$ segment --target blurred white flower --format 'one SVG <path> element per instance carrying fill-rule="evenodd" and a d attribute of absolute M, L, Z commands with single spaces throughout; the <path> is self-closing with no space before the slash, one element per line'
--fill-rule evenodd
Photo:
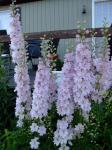
<path fill-rule="evenodd" d="M 42 135 L 46 134 L 46 128 L 43 126 L 39 126 L 38 130 L 38 134 L 39 132 L 40 136 L 44 136 Z"/>
<path fill-rule="evenodd" d="M 36 123 L 32 123 L 32 125 L 30 127 L 32 134 L 34 132 L 38 132 L 39 127 Z"/>
<path fill-rule="evenodd" d="M 40 142 L 39 144 L 38 138 L 33 138 L 35 139 L 31 139 L 30 144 L 31 149 L 38 149 Z"/>

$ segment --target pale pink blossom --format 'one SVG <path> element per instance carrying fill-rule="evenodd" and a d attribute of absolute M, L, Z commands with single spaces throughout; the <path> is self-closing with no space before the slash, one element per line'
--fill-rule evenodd
<path fill-rule="evenodd" d="M 31 139 L 30 144 L 31 149 L 38 149 L 39 148 L 39 144 L 40 144 L 37 137 L 33 138 L 35 139 Z"/>
<path fill-rule="evenodd" d="M 32 106 L 31 113 L 31 117 L 36 119 L 46 117 L 49 109 L 49 104 L 50 92 L 49 88 L 50 74 L 50 70 L 41 59 L 39 62 L 38 69 L 36 73 L 36 76 L 34 86 L 33 97 Z"/>
<path fill-rule="evenodd" d="M 77 45 L 76 50 L 75 60 L 74 71 L 75 69 L 74 78 L 74 85 L 73 89 L 74 97 L 74 101 L 76 105 L 80 106 L 80 107 L 82 110 L 84 116 L 87 120 L 90 111 L 91 109 L 91 104 L 90 100 L 91 98 L 91 94 L 94 92 L 95 88 L 96 79 L 94 75 L 94 71 L 92 57 L 91 51 L 89 50 L 88 45 L 81 43 Z"/>
<path fill-rule="evenodd" d="M 25 46 L 24 38 L 22 32 L 20 20 L 20 15 L 17 13 L 12 15 L 12 20 L 10 26 L 11 30 L 10 35 L 11 44 L 10 45 L 12 52 L 12 59 L 15 64 L 15 73 L 14 77 L 16 85 L 15 91 L 17 92 L 16 106 L 15 113 L 18 118 L 17 126 L 22 126 L 23 123 L 22 122 L 23 120 L 29 117 L 29 113 L 31 108 L 31 98 L 30 81 L 28 73 L 27 58 L 27 56 Z"/>
<path fill-rule="evenodd" d="M 73 114 L 74 110 L 73 92 L 73 81 L 74 65 L 74 54 L 72 51 L 71 53 L 67 53 L 65 56 L 64 65 L 62 69 L 61 77 L 61 81 L 58 89 L 58 99 L 56 105 L 57 103 L 57 110 L 58 114 L 62 116 L 66 115 L 68 116 Z"/>
<path fill-rule="evenodd" d="M 98 103 L 102 102 L 103 96 L 103 95 L 106 91 L 112 87 L 112 61 L 109 61 L 108 48 L 105 53 L 106 54 L 102 56 L 102 57 L 94 59 L 94 65 L 96 68 L 97 74 L 96 72 L 96 77 L 97 81 L 96 84 L 97 84 L 95 93 L 93 94 L 94 100 L 100 102 Z"/>

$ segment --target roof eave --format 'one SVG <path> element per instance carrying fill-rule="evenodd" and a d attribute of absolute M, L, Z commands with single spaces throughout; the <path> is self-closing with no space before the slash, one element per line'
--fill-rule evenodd
<path fill-rule="evenodd" d="M 11 4 L 12 2 L 12 0 L 0 0 L 0 6 L 6 6 Z M 40 1 L 42 0 L 16 0 L 16 4 L 26 3 L 31 2 Z"/>

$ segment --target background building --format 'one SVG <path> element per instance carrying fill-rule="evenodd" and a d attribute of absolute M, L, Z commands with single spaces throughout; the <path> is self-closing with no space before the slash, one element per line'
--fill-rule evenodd
<path fill-rule="evenodd" d="M 109 27 L 112 22 L 112 0 L 40 0 L 38 1 L 34 0 L 34 2 L 25 3 L 19 4 L 18 5 L 21 9 L 21 18 L 23 30 L 24 33 L 35 32 L 48 31 L 61 30 L 76 29 L 77 27 L 77 21 L 79 21 L 82 23 L 85 19 L 86 23 L 85 25 L 87 28 L 96 27 L 102 27 L 103 22 L 104 18 L 106 18 L 109 25 L 108 25 Z M 9 5 L 5 5 L 7 6 L 0 6 L 0 29 L 7 29 L 8 34 L 10 32 L 9 25 L 10 19 L 9 15 L 10 11 L 9 9 Z M 60 41 L 58 49 L 58 53 L 59 53 L 61 59 L 63 59 L 64 54 L 67 46 L 66 46 L 69 40 L 70 41 L 70 39 L 68 40 L 60 40 Z M 74 41 L 72 38 L 72 43 L 74 43 Z"/>

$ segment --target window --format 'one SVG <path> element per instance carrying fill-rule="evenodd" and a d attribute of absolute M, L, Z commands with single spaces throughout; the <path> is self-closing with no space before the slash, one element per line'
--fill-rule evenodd
<path fill-rule="evenodd" d="M 11 33 L 10 32 L 10 25 L 9 27 L 11 20 L 10 11 L 8 10 L 3 10 L 5 11 L 0 11 L 0 30 L 7 30 L 7 34 Z"/>
<path fill-rule="evenodd" d="M 93 0 L 92 7 L 93 11 L 92 9 L 92 27 L 102 27 L 103 26 L 103 22 L 105 18 L 106 20 L 106 21 L 108 24 L 109 27 L 112 23 L 112 0 Z"/>

